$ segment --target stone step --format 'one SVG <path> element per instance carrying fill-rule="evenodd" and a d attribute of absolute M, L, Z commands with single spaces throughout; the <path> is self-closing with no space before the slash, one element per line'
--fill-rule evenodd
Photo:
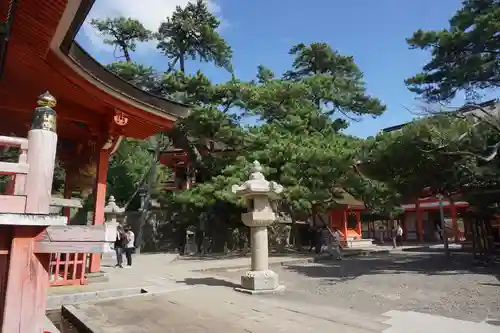
<path fill-rule="evenodd" d="M 350 248 L 374 248 L 377 246 L 373 244 L 373 240 L 371 239 L 355 239 L 349 240 L 349 239 L 345 242 L 347 242 L 347 246 Z"/>

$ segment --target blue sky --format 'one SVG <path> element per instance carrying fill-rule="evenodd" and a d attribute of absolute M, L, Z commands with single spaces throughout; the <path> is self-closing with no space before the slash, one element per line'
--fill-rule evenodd
<path fill-rule="evenodd" d="M 287 51 L 296 43 L 326 42 L 342 54 L 354 56 L 356 62 L 364 73 L 369 95 L 380 98 L 388 107 L 387 113 L 377 118 L 365 117 L 362 121 L 351 123 L 347 133 L 363 137 L 376 134 L 380 129 L 407 121 L 414 117 L 407 109 L 413 109 L 420 104 L 414 100 L 416 96 L 405 88 L 404 79 L 418 72 L 429 58 L 429 53 L 417 50 L 409 50 L 405 41 L 417 29 L 441 29 L 447 27 L 448 20 L 461 4 L 461 0 L 423 0 L 413 1 L 391 0 L 351 0 L 347 1 L 317 0 L 304 1 L 294 0 L 218 0 L 210 3 L 210 8 L 221 18 L 222 26 L 221 33 L 233 49 L 233 64 L 237 76 L 244 81 L 255 77 L 257 65 L 263 64 L 279 74 L 290 67 L 292 60 Z M 162 17 L 169 15 L 176 4 L 183 5 L 189 0 L 144 0 L 140 1 L 120 0 L 99 0 L 88 18 L 118 15 L 131 16 L 145 22 L 146 27 L 152 29 Z M 102 46 L 87 24 L 77 39 L 93 56 L 103 63 L 113 62 L 112 50 Z M 166 60 L 152 46 L 142 45 L 134 56 L 134 60 L 153 66 L 159 70 L 166 70 Z M 191 69 L 200 69 L 215 82 L 227 80 L 230 76 L 222 70 L 198 63 L 188 63 Z M 459 105 L 464 100 L 458 99 L 453 105 Z M 488 94 L 485 99 L 499 96 Z"/>

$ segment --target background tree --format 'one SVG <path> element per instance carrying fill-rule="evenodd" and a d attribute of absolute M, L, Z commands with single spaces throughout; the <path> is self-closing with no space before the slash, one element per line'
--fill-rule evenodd
<path fill-rule="evenodd" d="M 449 21 L 449 28 L 438 31 L 428 31 L 418 30 L 407 41 L 411 48 L 416 49 L 429 50 L 433 57 L 423 68 L 422 72 L 406 80 L 409 89 L 430 101 L 449 101 L 453 99 L 458 91 L 465 91 L 471 97 L 481 89 L 490 88 L 496 88 L 500 86 L 500 40 L 498 36 L 500 32 L 500 1 L 496 0 L 465 0 L 461 9 L 456 12 Z"/>
<path fill-rule="evenodd" d="M 123 53 L 123 57 L 125 57 L 126 62 L 132 62 L 131 56 L 131 52 L 135 51 L 137 46 L 137 42 L 144 42 L 151 39 L 151 32 L 144 27 L 139 21 L 131 18 L 120 17 L 116 18 L 108 18 L 103 20 L 95 19 L 91 19 L 91 25 L 99 31 L 105 38 L 103 43 L 114 46 L 114 53 L 116 58 L 116 50 L 118 49 Z"/>
<path fill-rule="evenodd" d="M 476 161 L 470 156 L 455 154 L 464 145 L 478 145 L 480 138 L 474 137 L 468 137 L 462 141 L 456 141 L 456 137 L 468 130 L 471 125 L 469 120 L 464 120 L 442 115 L 415 121 L 396 132 L 382 133 L 364 142 L 364 151 L 362 159 L 361 172 L 370 178 L 382 182 L 396 193 L 400 193 L 403 200 L 412 200 L 421 195 L 424 188 L 430 189 L 432 193 L 440 193 L 447 196 L 460 191 L 470 178 L 471 171 L 475 166 Z"/>
<path fill-rule="evenodd" d="M 257 79 L 249 82 L 240 82 L 234 79 L 228 83 L 202 89 L 203 96 L 212 96 L 212 101 L 219 107 L 210 109 L 215 113 L 206 113 L 207 108 L 202 108 L 203 112 L 198 114 L 210 118 L 203 121 L 189 117 L 184 123 L 188 124 L 189 133 L 197 137 L 208 137 L 223 143 L 237 151 L 235 155 L 220 155 L 214 154 L 203 158 L 210 164 L 211 175 L 206 181 L 189 190 L 174 194 L 174 201 L 182 201 L 185 207 L 194 207 L 193 211 L 215 206 L 225 202 L 233 207 L 233 220 L 238 221 L 241 205 L 230 192 L 231 185 L 246 180 L 248 167 L 253 160 L 258 160 L 265 166 L 268 179 L 276 181 L 284 185 L 286 190 L 281 205 L 289 215 L 310 215 L 313 206 L 324 211 L 334 206 L 338 195 L 334 189 L 335 185 L 342 184 L 351 174 L 351 164 L 360 144 L 359 140 L 338 132 L 338 123 L 317 102 L 311 92 L 311 85 L 305 80 L 296 79 L 276 78 L 272 71 L 259 65 Z M 241 110 L 239 114 L 243 121 L 248 117 L 257 118 L 257 123 L 243 128 L 238 118 L 228 121 L 226 110 L 235 107 Z M 348 94 L 350 86 L 340 85 L 335 88 L 339 95 Z M 345 100 L 345 112 L 356 107 L 356 100 Z M 227 216 L 227 211 L 218 216 Z M 212 123 L 209 119 L 218 120 Z"/>
<path fill-rule="evenodd" d="M 157 94 L 161 93 L 161 78 L 156 72 L 154 68 L 145 66 L 134 62 L 128 62 L 121 61 L 117 62 L 114 62 L 106 66 L 108 70 L 114 73 L 126 81 L 143 90 L 146 91 Z"/>
<path fill-rule="evenodd" d="M 160 26 L 155 36 L 158 41 L 157 48 L 169 58 L 169 73 L 179 63 L 180 71 L 185 73 L 185 60 L 190 59 L 194 60 L 197 59 L 203 62 L 213 62 L 216 66 L 225 68 L 231 71 L 231 61 L 232 53 L 231 49 L 217 31 L 217 29 L 220 25 L 220 21 L 209 11 L 206 2 L 202 0 L 197 0 L 196 3 L 189 3 L 183 8 L 178 5 L 172 16 L 167 18 Z"/>
<path fill-rule="evenodd" d="M 316 208 L 314 214 L 334 207 L 338 194 L 334 187 L 341 186 L 356 189 L 351 166 L 354 158 L 359 155 L 362 140 L 338 132 L 347 126 L 346 118 L 365 114 L 380 115 L 386 108 L 380 101 L 367 95 L 362 74 L 352 58 L 341 55 L 326 44 L 314 43 L 309 46 L 300 44 L 292 49 L 293 63 L 291 69 L 280 79 L 269 69 L 261 65 L 254 80 L 245 83 L 233 76 L 230 81 L 214 84 L 200 70 L 192 74 L 186 73 L 185 60 L 189 58 L 231 69 L 231 49 L 216 31 L 220 23 L 208 10 L 202 0 L 178 9 L 162 24 L 156 36 L 159 48 L 169 59 L 170 70 L 160 76 L 153 69 L 136 64 L 123 62 L 111 64 L 109 68 L 126 80 L 144 89 L 168 98 L 190 104 L 193 111 L 190 116 L 177 123 L 175 129 L 168 134 L 172 143 L 189 153 L 196 168 L 198 183 L 192 188 L 174 193 L 161 193 L 160 199 L 167 210 L 181 212 L 174 218 L 177 222 L 196 226 L 201 215 L 210 216 L 209 231 L 214 241 L 214 249 L 220 249 L 228 240 L 228 230 L 240 225 L 240 215 L 244 207 L 230 191 L 231 185 L 247 180 L 249 164 L 257 159 L 265 166 L 268 179 L 282 183 L 287 188 L 283 199 L 277 206 L 292 217 L 308 218 Z M 152 161 L 151 149 L 128 139 L 117 155 L 110 170 L 110 188 L 122 192 L 122 201 L 127 199 L 142 180 L 148 163 L 158 164 L 158 160 Z M 199 149 L 207 150 L 209 154 L 200 154 Z M 173 70 L 179 64 L 180 71 Z M 130 161 L 136 155 L 142 157 Z"/>
<path fill-rule="evenodd" d="M 476 255 L 488 261 L 493 250 L 495 237 L 491 224 L 499 210 L 498 195 L 500 191 L 498 161 L 490 158 L 497 153 L 496 147 L 499 141 L 499 133 L 487 124 L 469 119 L 460 119 L 447 115 L 437 115 L 433 117 L 415 121 L 398 132 L 381 134 L 367 143 L 364 160 L 359 169 L 363 175 L 382 183 L 395 193 L 401 193 L 400 201 L 410 201 L 422 195 L 424 189 L 430 194 L 442 194 L 448 201 L 461 200 L 467 201 L 472 209 L 466 216 L 468 239 L 473 241 Z M 483 156 L 488 149 L 492 152 L 489 156 Z M 470 131 L 471 127 L 478 131 Z"/>
<path fill-rule="evenodd" d="M 302 82 L 308 85 L 310 90 L 310 98 L 318 108 L 323 108 L 328 116 L 335 115 L 354 120 L 352 116 L 356 116 L 369 114 L 374 116 L 382 114 L 385 110 L 385 106 L 377 99 L 367 95 L 362 73 L 351 56 L 343 56 L 333 49 L 326 43 L 312 43 L 308 45 L 301 43 L 291 48 L 289 54 L 294 56 L 292 68 L 284 74 L 284 79 Z M 339 118 L 336 123 L 339 128 L 348 127 L 344 119 Z"/>

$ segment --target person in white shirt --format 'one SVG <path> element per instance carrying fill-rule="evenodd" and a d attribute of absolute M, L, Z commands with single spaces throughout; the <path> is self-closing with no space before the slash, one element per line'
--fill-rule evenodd
<path fill-rule="evenodd" d="M 398 224 L 396 230 L 396 245 L 399 246 L 403 246 L 402 242 L 403 240 L 403 230 L 400 224 Z"/>
<path fill-rule="evenodd" d="M 128 226 L 124 228 L 126 238 L 126 242 L 124 250 L 127 262 L 127 266 L 125 267 L 131 267 L 132 265 L 132 255 L 134 251 L 135 247 L 134 242 L 135 244 L 135 235 L 129 226 Z"/>

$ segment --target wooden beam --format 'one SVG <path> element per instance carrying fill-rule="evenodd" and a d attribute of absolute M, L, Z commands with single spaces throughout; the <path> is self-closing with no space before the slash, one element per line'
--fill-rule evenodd
<path fill-rule="evenodd" d="M 25 138 L 14 137 L 4 136 L 0 136 L 0 146 L 5 147 L 19 147 L 23 149 L 28 149 L 28 140 Z"/>
<path fill-rule="evenodd" d="M 57 107 L 58 113 L 58 120 L 69 120 L 82 122 L 96 125 L 101 123 L 100 114 L 75 102 L 67 100 L 59 99 Z M 33 112 L 33 108 L 37 105 L 32 101 L 26 100 L 24 93 L 23 95 L 15 96 L 10 96 L 1 100 L 0 101 L 0 109 L 5 109 L 15 113 L 30 114 Z"/>
<path fill-rule="evenodd" d="M 65 225 L 67 220 L 65 216 L 39 215 L 26 214 L 4 213 L 0 213 L 0 225 L 21 226 L 46 226 L 61 225 Z M 22 198 L 24 197 L 10 196 L 0 196 L 0 197 L 15 198 Z"/>
<path fill-rule="evenodd" d="M 45 253 L 95 253 L 112 252 L 111 243 L 95 242 L 46 242 L 44 241 L 35 243 L 34 253 Z"/>
<path fill-rule="evenodd" d="M 25 163 L 18 163 L 4 162 L 0 162 L 0 174 L 5 175 L 6 175 L 27 174 L 29 170 L 29 165 Z"/>
<path fill-rule="evenodd" d="M 81 208 L 83 207 L 82 203 L 80 199 L 69 199 L 56 197 L 52 197 L 50 206 L 60 207 L 71 208 Z"/>
<path fill-rule="evenodd" d="M 98 253 L 111 251 L 111 244 L 116 240 L 116 223 L 112 224 L 89 226 L 74 226 L 76 225 L 54 226 L 48 227 L 37 239 L 34 252 L 37 253 Z"/>
<path fill-rule="evenodd" d="M 5 225 L 11 224 L 11 221 L 6 221 L 3 223 L 1 221 L 6 219 L 3 216 L 4 214 L 11 215 L 16 213 L 21 214 L 25 212 L 26 200 L 26 196 L 20 196 L 0 195 L 0 225 L 3 224 L 7 224 Z M 15 216 L 11 216 L 10 218 L 15 218 Z"/>
<path fill-rule="evenodd" d="M 36 241 L 65 242 L 114 242 L 116 238 L 116 230 L 117 224 L 107 224 L 105 225 L 95 225 L 91 226 L 83 225 L 66 225 L 48 226 Z"/>

